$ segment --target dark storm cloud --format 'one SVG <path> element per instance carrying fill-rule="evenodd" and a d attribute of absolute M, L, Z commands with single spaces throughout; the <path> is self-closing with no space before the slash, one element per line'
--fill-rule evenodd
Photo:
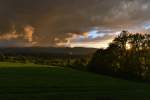
<path fill-rule="evenodd" d="M 37 45 L 41 45 L 45 46 L 50 45 L 55 45 L 56 42 L 63 42 L 67 39 L 65 38 L 72 37 L 67 33 L 71 33 L 81 35 L 86 32 L 90 31 L 94 28 L 97 27 L 99 31 L 100 31 L 107 34 L 117 31 L 119 31 L 123 28 L 130 28 L 138 26 L 148 21 L 150 17 L 150 1 L 148 0 L 0 0 L 0 34 L 4 37 L 4 34 L 12 34 L 15 30 L 17 34 L 23 34 L 25 27 L 29 26 L 33 28 L 34 28 L 34 33 L 32 33 L 33 37 L 31 38 L 34 38 L 29 40 L 33 40 L 37 42 L 36 46 Z M 16 39 L 21 37 L 17 36 L 14 41 L 18 41 Z M 107 30 L 103 30 L 100 28 L 103 28 Z M 14 38 L 11 38 L 12 41 Z M 109 28 L 109 32 L 107 31 Z"/>

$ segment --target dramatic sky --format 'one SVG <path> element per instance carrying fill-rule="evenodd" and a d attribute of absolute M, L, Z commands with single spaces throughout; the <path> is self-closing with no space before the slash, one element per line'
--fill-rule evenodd
<path fill-rule="evenodd" d="M 20 46 L 62 46 L 77 47 L 75 46 L 82 47 L 97 47 L 95 48 L 106 47 L 113 39 L 113 38 L 123 30 L 127 30 L 131 32 L 150 32 L 150 0 L 0 0 L 0 46 L 13 46 L 11 47 Z"/>

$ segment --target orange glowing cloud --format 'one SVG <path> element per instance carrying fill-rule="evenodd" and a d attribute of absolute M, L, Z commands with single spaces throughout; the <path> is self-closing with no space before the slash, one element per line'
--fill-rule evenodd
<path fill-rule="evenodd" d="M 25 44 L 29 43 L 27 44 L 30 45 L 35 45 L 37 42 L 33 40 L 33 38 L 34 28 L 32 26 L 28 25 L 26 26 L 25 26 L 22 32 L 18 33 L 14 27 L 13 31 L 7 32 L 9 33 L 4 33 L 0 34 L 0 41 L 4 41 L 15 40 L 15 41 L 20 40 L 17 42 L 23 42 Z M 23 41 L 20 41 L 21 40 Z"/>
<path fill-rule="evenodd" d="M 0 40 L 5 40 L 16 39 L 21 36 L 15 32 L 17 31 L 15 31 L 13 32 L 7 33 L 0 35 Z"/>
<path fill-rule="evenodd" d="M 89 32 L 88 34 L 88 32 L 84 32 L 82 33 L 84 37 L 88 37 Z"/>
<path fill-rule="evenodd" d="M 25 34 L 24 38 L 27 40 L 29 41 L 27 42 L 32 42 L 33 41 L 33 37 L 34 29 L 32 26 L 27 26 L 25 27 L 24 28 L 24 34 Z"/>

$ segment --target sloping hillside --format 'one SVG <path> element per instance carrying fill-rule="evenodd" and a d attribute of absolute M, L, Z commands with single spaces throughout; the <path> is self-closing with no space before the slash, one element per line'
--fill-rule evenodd
<path fill-rule="evenodd" d="M 86 72 L 82 72 L 70 69 L 58 67 L 43 66 L 41 65 L 28 64 L 24 65 L 25 64 L 5 63 L 0 63 L 0 99 L 3 100 L 13 100 L 11 99 L 18 100 L 67 100 L 99 100 L 132 100 L 134 99 L 139 100 L 143 99 L 145 100 L 149 100 L 150 98 L 150 85 L 148 84 L 132 82 L 109 77 L 105 76 L 98 75 Z"/>

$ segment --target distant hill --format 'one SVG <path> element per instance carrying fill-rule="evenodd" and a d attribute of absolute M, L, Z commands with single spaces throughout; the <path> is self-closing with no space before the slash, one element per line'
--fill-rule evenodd
<path fill-rule="evenodd" d="M 87 48 L 77 47 L 73 48 L 63 47 L 65 48 L 61 47 L 56 48 L 58 47 L 8 47 L 10 48 L 6 47 L 8 48 L 0 48 L 0 52 L 1 54 L 14 55 L 90 55 L 94 53 L 97 49 L 93 48 Z"/>

